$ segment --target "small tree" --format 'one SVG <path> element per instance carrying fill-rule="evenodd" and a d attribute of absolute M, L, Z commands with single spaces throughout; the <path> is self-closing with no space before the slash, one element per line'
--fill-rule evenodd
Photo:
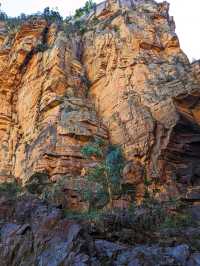
<path fill-rule="evenodd" d="M 92 0 L 88 0 L 87 2 L 86 0 L 85 6 L 76 10 L 75 13 L 74 18 L 77 19 L 83 16 L 88 14 L 94 9 L 96 5 Z"/>
<path fill-rule="evenodd" d="M 94 9 L 96 5 L 92 0 L 88 0 L 85 4 L 84 8 L 84 12 L 87 14 L 88 14 Z"/>
<path fill-rule="evenodd" d="M 2 11 L 2 5 L 0 2 L 0 21 L 5 21 L 8 17 L 5 12 Z"/>
<path fill-rule="evenodd" d="M 52 10 L 48 7 L 46 7 L 43 12 L 42 16 L 49 22 L 51 23 L 56 22 L 61 22 L 62 20 L 62 18 L 60 14 L 57 10 Z"/>
<path fill-rule="evenodd" d="M 112 209 L 113 207 L 113 200 L 116 195 L 120 196 L 123 192 L 122 185 L 121 187 L 122 172 L 124 165 L 124 161 L 121 149 L 117 146 L 109 145 L 106 149 L 100 145 L 95 142 L 95 144 L 87 145 L 82 149 L 82 153 L 87 157 L 98 156 L 104 157 L 104 159 L 100 162 L 93 168 L 90 169 L 85 177 L 89 184 L 88 188 L 83 190 L 82 193 L 85 201 L 89 201 L 90 209 L 96 207 L 100 201 L 100 207 L 107 205 Z M 92 189 L 92 184 L 95 184 Z"/>

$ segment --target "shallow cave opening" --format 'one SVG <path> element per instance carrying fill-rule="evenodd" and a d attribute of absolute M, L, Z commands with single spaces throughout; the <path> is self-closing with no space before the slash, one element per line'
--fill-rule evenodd
<path fill-rule="evenodd" d="M 183 102 L 177 102 L 179 117 L 178 122 L 174 128 L 172 133 L 170 139 L 167 149 L 164 156 L 167 163 L 168 169 L 172 169 L 171 170 L 175 176 L 177 182 L 191 186 L 200 185 L 200 125 L 193 115 L 196 107 L 197 109 L 199 105 L 199 101 L 195 98 L 195 104 L 191 105 L 191 96 L 188 106 L 185 98 Z"/>

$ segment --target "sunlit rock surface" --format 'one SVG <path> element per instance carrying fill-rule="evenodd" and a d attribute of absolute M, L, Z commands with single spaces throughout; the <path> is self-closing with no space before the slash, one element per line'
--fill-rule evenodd
<path fill-rule="evenodd" d="M 127 162 L 124 172 L 124 182 L 132 184 L 138 188 L 138 193 L 142 195 L 144 178 L 159 181 L 161 190 L 164 195 L 180 193 L 180 189 L 186 192 L 188 187 L 198 183 L 199 175 L 199 109 L 198 105 L 199 93 L 199 65 L 198 61 L 191 66 L 185 54 L 181 51 L 173 19 L 169 14 L 169 6 L 166 2 L 158 4 L 154 1 L 105 1 L 98 5 L 85 20 L 85 31 L 83 35 L 77 34 L 66 35 L 57 24 L 50 25 L 44 20 L 36 20 L 25 23 L 16 34 L 8 34 L 4 23 L 0 24 L 0 166 L 0 175 L 2 181 L 12 178 L 20 179 L 24 184 L 33 176 L 39 173 L 47 174 L 50 180 L 55 181 L 64 175 L 72 178 L 79 177 L 83 171 L 94 164 L 93 160 L 85 158 L 80 151 L 83 146 L 96 137 L 106 139 L 122 147 Z"/>
<path fill-rule="evenodd" d="M 189 61 L 180 48 L 178 38 L 175 33 L 175 26 L 173 18 L 169 16 L 169 6 L 166 2 L 158 4 L 153 1 L 137 1 L 132 5 L 132 1 L 108 1 L 103 8 L 104 3 L 97 7 L 96 15 L 98 19 L 98 23 L 95 28 L 84 35 L 84 43 L 83 62 L 86 67 L 88 76 L 91 82 L 90 93 L 95 98 L 95 106 L 109 131 L 111 141 L 122 146 L 127 160 L 134 163 L 129 169 L 134 169 L 129 175 L 129 183 L 138 184 L 138 180 L 144 178 L 144 174 L 138 177 L 140 170 L 136 166 L 140 164 L 145 171 L 148 178 L 158 179 L 174 189 L 172 193 L 176 193 L 176 185 L 172 180 L 178 168 L 188 168 L 186 161 L 192 159 L 185 149 L 183 155 L 185 162 L 177 162 L 177 160 L 170 160 L 170 156 L 177 156 L 171 149 L 171 142 L 178 138 L 180 142 L 185 142 L 185 136 L 179 128 L 181 117 L 178 98 L 182 95 L 198 94 L 199 84 L 191 68 Z M 190 179 L 194 177 L 198 163 L 193 162 L 192 169 L 193 174 L 181 173 L 182 178 Z M 184 129 L 194 135 L 188 126 Z M 186 105 L 189 105 L 189 97 L 186 96 Z M 193 116 L 190 122 L 196 124 Z M 199 158 L 197 151 L 196 156 L 197 162 Z M 197 123 L 196 128 L 197 132 L 199 128 Z"/>

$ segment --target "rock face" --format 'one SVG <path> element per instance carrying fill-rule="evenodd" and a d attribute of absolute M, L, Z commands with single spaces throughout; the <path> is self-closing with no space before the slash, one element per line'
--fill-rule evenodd
<path fill-rule="evenodd" d="M 168 183 L 168 187 L 172 185 L 172 177 L 177 175 L 189 182 L 198 175 L 198 138 L 199 126 L 197 120 L 197 113 L 191 116 L 186 126 L 184 117 L 190 112 L 190 106 L 194 103 L 191 98 L 199 98 L 199 84 L 186 57 L 180 48 L 178 39 L 175 33 L 175 27 L 173 19 L 168 13 L 169 6 L 166 2 L 158 4 L 153 1 L 131 1 L 108 1 L 106 8 L 98 9 L 96 15 L 99 22 L 93 31 L 86 33 L 84 37 L 84 48 L 83 61 L 87 69 L 88 77 L 91 82 L 90 93 L 94 97 L 96 108 L 109 130 L 111 141 L 122 146 L 127 160 L 133 164 L 129 171 L 129 181 L 136 185 L 143 177 L 137 175 L 140 170 L 135 167 L 139 164 L 146 171 L 148 178 L 158 179 Z M 183 171 L 188 165 L 186 161 L 190 164 L 190 170 Z M 185 111 L 181 106 L 181 101 L 185 102 Z"/>
<path fill-rule="evenodd" d="M 88 265 L 89 261 L 92 261 L 93 255 L 89 252 L 90 246 L 87 237 L 80 225 L 63 218 L 61 210 L 48 206 L 37 199 L 30 197 L 18 199 L 18 202 L 6 202 L 1 199 L 0 208 L 1 227 L 0 246 L 0 258 L 2 266 L 13 265 L 42 265 Z M 4 203 L 4 210 L 8 207 L 8 212 L 7 216 L 2 211 L 2 206 Z M 15 218 L 15 222 L 11 220 Z M 82 252 L 81 249 L 87 253 Z"/>
<path fill-rule="evenodd" d="M 62 176 L 75 177 L 80 176 L 83 169 L 93 165 L 93 161 L 86 158 L 80 153 L 82 146 L 96 137 L 107 139 L 123 148 L 127 164 L 124 170 L 124 182 L 141 187 L 145 177 L 161 182 L 164 193 L 178 193 L 180 183 L 186 193 L 187 187 L 198 183 L 200 173 L 199 158 L 199 63 L 195 62 L 192 66 L 180 48 L 173 19 L 168 13 L 169 6 L 166 2 L 158 4 L 152 0 L 147 1 L 123 0 L 112 0 L 101 3 L 85 20 L 86 29 L 84 35 L 74 33 L 68 37 L 57 24 L 48 24 L 45 20 L 38 19 L 25 23 L 16 34 L 8 34 L 4 24 L 0 23 L 0 176 L 3 181 L 13 178 L 22 180 L 24 184 L 34 176 L 44 173 L 53 181 Z"/>
<path fill-rule="evenodd" d="M 86 97 L 87 89 L 85 78 L 84 70 L 77 56 L 78 43 L 73 43 L 65 37 L 63 33 L 58 31 L 56 25 L 48 26 L 46 22 L 41 20 L 23 25 L 19 32 L 10 41 L 7 37 L 2 45 L 1 50 L 0 67 L 1 71 L 0 75 L 1 115 L 0 161 L 1 177 L 4 179 L 11 176 L 22 179 L 24 182 L 37 173 L 47 173 L 51 179 L 55 179 L 61 175 L 79 175 L 82 168 L 90 164 L 88 160 L 84 159 L 80 151 L 82 146 L 89 140 L 97 136 L 107 139 L 107 133 L 105 128 L 100 122 L 97 117 L 91 101 Z"/>
<path fill-rule="evenodd" d="M 72 31 L 59 23 L 53 24 L 41 18 L 34 18 L 24 23 L 16 33 L 9 33 L 4 22 L 0 22 L 0 261 L 1 265 L 40 266 L 51 265 L 55 266 L 84 265 L 178 265 L 196 266 L 200 265 L 199 243 L 200 177 L 200 61 L 190 64 L 185 54 L 181 51 L 178 39 L 175 33 L 175 25 L 172 17 L 168 15 L 169 5 L 165 2 L 159 4 L 152 0 L 108 0 L 98 5 L 91 13 L 72 24 Z M 85 176 L 89 167 L 94 167 L 100 159 L 94 156 L 90 159 L 81 153 L 82 147 L 98 139 L 121 146 L 126 162 L 119 188 L 133 188 L 127 197 L 115 195 L 116 206 L 128 206 L 136 191 L 137 200 L 143 198 L 145 190 L 155 191 L 154 196 L 165 200 L 179 195 L 186 205 L 188 213 L 195 221 L 188 229 L 189 217 L 177 216 L 177 206 L 167 209 L 172 216 L 164 217 L 160 205 L 145 212 L 140 205 L 134 213 L 135 224 L 124 213 L 130 211 L 125 208 L 118 216 L 106 221 L 100 220 L 101 230 L 99 230 L 97 221 L 76 223 L 67 217 L 66 210 L 84 210 L 85 206 L 80 190 L 86 182 Z M 63 178 L 65 183 L 61 184 L 62 190 L 48 203 L 27 192 L 27 186 L 34 188 L 36 179 L 39 183 L 38 190 L 41 198 L 50 186 L 53 195 Z M 168 230 L 147 232 L 151 223 L 160 225 L 170 217 L 175 219 L 175 225 L 182 226 L 181 231 L 170 227 L 174 220 L 167 220 Z M 12 183 L 7 195 L 5 189 L 13 179 L 19 181 Z M 15 187 L 19 182 L 24 188 Z M 81 29 L 76 28 L 82 22 Z M 146 215 L 152 219 L 145 220 Z"/>

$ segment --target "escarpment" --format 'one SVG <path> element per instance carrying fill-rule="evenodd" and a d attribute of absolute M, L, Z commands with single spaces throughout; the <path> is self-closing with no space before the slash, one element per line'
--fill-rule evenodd
<path fill-rule="evenodd" d="M 0 265 L 5 266 L 64 266 L 109 265 L 114 266 L 137 265 L 200 266 L 200 85 L 200 61 L 196 61 L 191 64 L 181 49 L 175 30 L 175 23 L 170 15 L 168 2 L 158 3 L 152 0 L 107 0 L 93 7 L 88 11 L 88 6 L 93 2 L 87 2 L 86 15 L 81 8 L 74 17 L 64 20 L 60 19 L 52 24 L 51 13 L 47 7 L 47 17 L 42 15 L 30 16 L 15 31 L 11 31 L 5 22 L 0 22 Z"/>
<path fill-rule="evenodd" d="M 19 180 L 24 184 L 34 176 L 42 173 L 47 175 L 49 180 L 54 182 L 62 176 L 68 176 L 72 181 L 80 177 L 86 169 L 95 165 L 95 158 L 85 158 L 81 152 L 83 146 L 96 138 L 100 138 L 122 147 L 126 161 L 123 183 L 131 184 L 143 192 L 144 179 L 148 178 L 154 182 L 159 182 L 162 193 L 169 196 L 171 192 L 176 194 L 186 192 L 188 188 L 199 183 L 199 131 L 199 66 L 198 61 L 191 66 L 186 56 L 180 48 L 173 18 L 169 16 L 169 6 L 166 2 L 158 4 L 154 1 L 128 1 L 107 1 L 100 4 L 87 16 L 83 18 L 84 32 L 74 32 L 67 34 L 58 24 L 50 24 L 44 20 L 38 19 L 25 22 L 16 34 L 8 34 L 4 24 L 0 24 L 0 137 L 0 174 L 2 182 L 13 178 Z"/>
<path fill-rule="evenodd" d="M 11 176 L 25 180 L 29 178 L 35 173 L 44 172 L 48 173 L 52 179 L 56 179 L 56 175 L 69 174 L 78 174 L 83 167 L 91 163 L 83 158 L 80 152 L 81 147 L 91 138 L 96 136 L 107 138 L 106 128 L 101 124 L 97 117 L 91 102 L 86 96 L 88 89 L 86 85 L 84 69 L 77 57 L 76 45 L 66 38 L 62 32 L 56 32 L 56 24 L 48 28 L 45 21 L 39 21 L 23 25 L 12 41 L 12 46 L 7 48 L 1 57 L 2 73 L 1 93 L 2 97 L 2 131 L 1 146 L 2 162 L 1 173 L 2 177 Z M 42 43 L 45 33 L 46 35 L 46 44 Z"/>
<path fill-rule="evenodd" d="M 199 93 L 198 67 L 194 65 L 192 69 L 187 58 L 180 48 L 178 38 L 175 33 L 175 26 L 173 18 L 169 16 L 169 6 L 166 2 L 158 4 L 153 1 L 136 1 L 133 6 L 131 1 L 111 1 L 106 10 L 96 13 L 98 23 L 94 30 L 87 32 L 84 36 L 84 49 L 83 58 L 91 84 L 90 91 L 95 100 L 95 105 L 104 123 L 108 126 L 111 142 L 122 145 L 129 167 L 125 170 L 128 174 L 128 182 L 138 185 L 144 177 L 137 174 L 142 172 L 137 170 L 139 164 L 144 169 L 148 178 L 160 181 L 168 187 L 173 187 L 173 193 L 176 193 L 176 182 L 171 181 L 178 176 L 189 184 L 191 179 L 198 179 L 198 163 L 194 162 L 199 160 L 198 150 L 198 112 L 190 117 L 188 123 L 183 121 L 193 104 L 191 99 L 193 92 L 195 96 L 194 104 L 198 101 Z M 180 99 L 184 93 L 185 110 L 180 109 Z M 180 156 L 184 158 L 181 162 L 176 158 Z M 170 160 L 171 156 L 176 159 Z"/>

